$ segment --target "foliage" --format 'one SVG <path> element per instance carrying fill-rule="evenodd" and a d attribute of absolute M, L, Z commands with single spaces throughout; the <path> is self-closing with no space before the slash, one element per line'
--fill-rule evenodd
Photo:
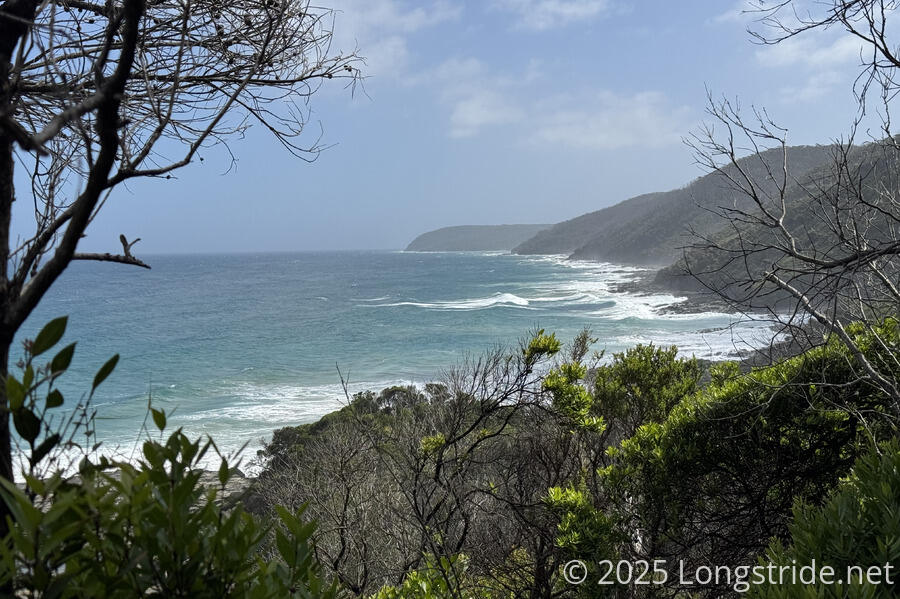
<path fill-rule="evenodd" d="M 42 476 L 48 468 L 57 466 L 64 450 L 77 450 L 81 448 L 75 438 L 77 433 L 90 439 L 92 433 L 92 419 L 87 407 L 95 390 L 109 375 L 117 364 L 119 356 L 115 355 L 106 362 L 94 376 L 90 393 L 85 402 L 81 403 L 64 417 L 54 418 L 57 409 L 63 406 L 65 396 L 56 385 L 57 379 L 63 375 L 71 364 L 77 343 L 71 343 L 59 350 L 48 363 L 39 363 L 38 358 L 57 345 L 65 333 L 68 321 L 67 317 L 63 316 L 53 320 L 43 327 L 33 341 L 27 340 L 24 345 L 25 357 L 16 364 L 22 372 L 19 378 L 10 372 L 5 378 L 4 385 L 9 407 L 0 410 L 9 414 L 20 439 L 27 445 L 27 469 L 23 474 L 30 479 Z"/>
<path fill-rule="evenodd" d="M 270 480 L 286 481 L 283 492 L 294 501 L 309 501 L 328 524 L 318 538 L 327 566 L 359 596 L 381 589 L 385 596 L 465 596 L 469 591 L 492 597 L 573 595 L 591 597 L 680 592 L 677 572 L 669 572 L 668 587 L 630 588 L 585 584 L 573 589 L 560 576 L 564 562 L 583 559 L 595 580 L 600 560 L 664 560 L 670 565 L 683 560 L 687 569 L 710 565 L 735 566 L 753 563 L 774 538 L 786 540 L 795 500 L 812 506 L 831 491 L 872 441 L 896 435 L 885 395 L 869 381 L 855 377 L 848 348 L 839 338 L 777 365 L 742 373 L 735 363 L 715 364 L 704 387 L 698 361 L 678 357 L 676 349 L 642 345 L 615 355 L 608 364 L 585 366 L 589 336 L 580 337 L 565 354 L 555 337 L 541 331 L 522 348 L 519 360 L 499 355 L 488 362 L 509 376 L 483 369 L 427 389 L 399 388 L 359 395 L 340 413 L 296 432 L 299 445 L 286 461 L 270 461 Z M 846 327 L 872 363 L 888 371 L 898 340 L 897 322 L 888 320 L 879 325 Z M 465 556 L 465 579 L 454 579 L 423 557 L 441 561 Z M 726 584 L 691 588 L 697 597 L 719 597 L 736 591 Z M 528 384 L 505 386 L 527 373 Z M 366 581 L 352 576 L 367 571 Z M 456 580 L 456 590 L 442 587 Z"/>
<path fill-rule="evenodd" d="M 61 597 L 241 597 L 254 598 L 279 597 L 336 598 L 337 588 L 323 579 L 310 542 L 315 525 L 302 521 L 302 509 L 295 514 L 279 507 L 275 535 L 278 559 L 264 561 L 257 553 L 270 528 L 242 510 L 240 505 L 225 509 L 222 498 L 232 472 L 223 458 L 216 485 L 202 485 L 200 462 L 214 446 L 212 441 L 190 440 L 178 429 L 165 442 L 145 441 L 142 460 L 135 464 L 101 458 L 81 460 L 77 476 L 67 478 L 59 467 L 34 477 L 38 465 L 59 442 L 60 434 L 48 432 L 44 440 L 37 444 L 37 433 L 49 426 L 49 410 L 62 406 L 62 397 L 51 385 L 70 362 L 73 344 L 58 352 L 48 367 L 35 366 L 34 359 L 54 346 L 65 332 L 65 318 L 49 323 L 26 349 L 22 378 L 7 376 L 7 388 L 14 389 L 13 422 L 37 422 L 36 426 L 26 425 L 19 431 L 31 449 L 23 488 L 0 478 L 0 494 L 9 511 L 6 522 L 9 532 L 0 543 L 0 588 L 20 596 Z M 96 373 L 93 390 L 111 373 L 116 362 L 112 359 Z M 152 418 L 161 432 L 165 427 L 165 413 L 154 409 Z M 36 400 L 40 388 L 48 391 L 43 406 Z"/>
<path fill-rule="evenodd" d="M 761 599 L 811 599 L 815 598 L 868 599 L 887 599 L 900 594 L 900 515 L 896 509 L 900 504 L 900 446 L 895 440 L 882 447 L 880 452 L 870 452 L 857 462 L 849 479 L 841 485 L 821 507 L 808 503 L 800 503 L 795 507 L 794 520 L 790 527 L 790 546 L 777 541 L 772 544 L 761 564 L 772 563 L 779 566 L 816 564 L 817 570 L 827 565 L 834 569 L 836 579 L 844 579 L 844 584 L 761 584 L 752 586 L 748 596 Z M 883 572 L 878 578 L 847 584 L 845 574 L 850 566 L 860 566 L 867 572 L 869 567 L 876 566 Z M 893 566 L 886 577 L 883 573 L 888 563 Z"/>
<path fill-rule="evenodd" d="M 544 379 L 543 386 L 552 395 L 552 407 L 556 412 L 572 422 L 576 426 L 602 432 L 605 427 L 603 419 L 590 414 L 593 404 L 593 399 L 590 393 L 581 383 L 587 372 L 587 368 L 580 363 L 566 362 L 549 372 Z"/>
<path fill-rule="evenodd" d="M 676 404 L 697 390 L 701 374 L 701 369 L 697 360 L 678 358 L 676 346 L 664 348 L 651 345 L 638 345 L 623 352 L 614 354 L 612 363 L 598 367 L 594 376 L 593 394 L 597 412 L 607 421 L 613 423 L 620 438 L 627 438 L 634 434 L 638 427 L 646 423 L 663 421 Z"/>
<path fill-rule="evenodd" d="M 629 555 L 625 548 L 631 538 L 630 521 L 609 507 L 622 504 L 623 498 L 613 494 L 619 491 L 609 487 L 602 476 L 611 466 L 604 460 L 607 446 L 630 436 L 642 425 L 664 421 L 674 406 L 697 389 L 701 372 L 697 360 L 678 358 L 676 347 L 662 348 L 651 345 L 637 345 L 624 352 L 614 354 L 611 362 L 596 367 L 591 374 L 593 389 L 582 391 L 591 416 L 582 416 L 605 424 L 599 443 L 590 449 L 591 463 L 600 466 L 594 472 L 584 471 L 578 478 L 550 488 L 544 502 L 557 521 L 556 544 L 565 560 L 577 559 L 586 563 L 588 579 L 599 579 L 597 564 L 602 560 L 613 560 Z M 577 594 L 589 597 L 616 596 L 621 588 L 586 584 L 578 588 Z M 556 409 L 568 416 L 573 412 L 564 404 Z"/>
<path fill-rule="evenodd" d="M 717 369 L 711 384 L 681 401 L 662 422 L 649 422 L 638 429 L 636 434 L 609 452 L 615 463 L 604 472 L 604 487 L 610 502 L 603 508 L 616 515 L 624 530 L 637 544 L 623 547 L 643 559 L 683 559 L 691 567 L 702 565 L 737 565 L 751 561 L 766 547 L 772 537 L 785 538 L 794 498 L 813 503 L 828 493 L 870 443 L 871 438 L 886 438 L 896 434 L 889 418 L 883 417 L 889 409 L 889 399 L 877 388 L 853 376 L 848 348 L 836 338 L 828 343 L 775 366 L 759 369 L 745 376 L 727 376 L 728 368 Z M 867 342 L 868 330 L 856 329 L 858 344 L 871 350 L 870 360 L 888 363 L 881 344 Z M 895 326 L 891 321 L 878 329 L 877 336 L 897 340 Z M 709 593 L 722 593 L 723 589 L 709 589 Z"/>
<path fill-rule="evenodd" d="M 617 549 L 613 541 L 616 532 L 614 524 L 609 517 L 592 504 L 590 492 L 582 480 L 579 484 L 570 484 L 565 487 L 553 487 L 549 489 L 546 502 L 550 509 L 559 516 L 557 545 L 565 551 L 566 556 L 575 559 L 589 560 L 592 564 L 603 559 L 612 559 L 616 557 Z"/>
<path fill-rule="evenodd" d="M 148 440 L 144 446 L 144 459 L 136 466 L 102 460 L 96 464 L 83 463 L 78 480 L 68 481 L 59 474 L 46 481 L 31 481 L 26 493 L 4 479 L 3 496 L 11 511 L 10 533 L 2 546 L 0 583 L 44 597 L 122 597 L 145 596 L 186 597 L 335 597 L 337 590 L 322 579 L 314 559 L 310 539 L 314 526 L 301 520 L 301 515 L 280 510 L 280 528 L 276 532 L 280 559 L 264 563 L 256 553 L 268 529 L 238 506 L 226 512 L 215 490 L 201 486 L 198 461 L 210 447 L 210 442 L 191 441 L 178 430 L 163 444 Z M 226 469 L 221 478 L 223 491 L 229 475 Z"/>
<path fill-rule="evenodd" d="M 527 366 L 531 367 L 540 359 L 546 356 L 551 356 L 557 354 L 560 350 L 562 346 L 561 342 L 557 339 L 554 333 L 546 334 L 542 328 L 529 340 L 523 351 L 524 359 Z"/>
<path fill-rule="evenodd" d="M 446 439 L 442 432 L 437 434 L 423 437 L 421 441 L 421 448 L 423 453 L 427 455 L 436 455 L 446 444 Z"/>
<path fill-rule="evenodd" d="M 580 364 L 590 337 L 581 335 L 562 364 L 550 362 L 563 348 L 556 336 L 539 331 L 514 351 L 498 350 L 474 359 L 464 367 L 450 371 L 440 384 L 386 389 L 380 393 L 359 393 L 346 407 L 314 424 L 278 431 L 265 452 L 269 462 L 258 486 L 271 503 L 295 504 L 306 502 L 322 525 L 315 543 L 320 560 L 353 594 L 368 595 L 385 586 L 396 585 L 407 573 L 427 569 L 424 556 L 440 560 L 466 555 L 470 578 L 478 581 L 479 590 L 497 597 L 519 596 L 536 588 L 551 591 L 557 582 L 560 551 L 555 545 L 556 519 L 543 502 L 549 487 L 577 478 L 590 463 L 580 458 L 599 437 L 597 431 L 573 425 L 571 418 L 552 410 L 555 395 L 543 384 L 549 371 L 561 373 L 555 391 L 590 396 L 583 379 L 587 370 Z"/>
<path fill-rule="evenodd" d="M 452 558 L 426 559 L 424 566 L 407 574 L 399 586 L 384 586 L 369 599 L 445 599 L 451 597 L 461 597 L 468 599 L 477 596 L 470 590 L 466 591 L 460 588 L 464 580 L 467 566 L 467 560 L 465 556 L 457 556 Z"/>

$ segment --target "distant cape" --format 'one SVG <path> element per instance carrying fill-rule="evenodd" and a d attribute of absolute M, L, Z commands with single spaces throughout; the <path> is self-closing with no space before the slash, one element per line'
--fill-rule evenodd
<path fill-rule="evenodd" d="M 406 251 L 508 251 L 521 244 L 552 225 L 546 224 L 522 224 L 520 225 L 470 225 L 446 227 L 424 233 L 415 238 L 407 247 Z"/>

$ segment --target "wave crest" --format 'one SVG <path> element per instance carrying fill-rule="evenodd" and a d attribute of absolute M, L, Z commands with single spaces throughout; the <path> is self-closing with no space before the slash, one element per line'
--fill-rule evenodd
<path fill-rule="evenodd" d="M 374 304 L 373 307 L 401 307 L 405 306 L 439 310 L 477 310 L 498 307 L 509 307 L 528 308 L 530 301 L 512 293 L 497 293 L 489 297 L 452 301 L 421 302 L 407 301 L 382 304 Z"/>

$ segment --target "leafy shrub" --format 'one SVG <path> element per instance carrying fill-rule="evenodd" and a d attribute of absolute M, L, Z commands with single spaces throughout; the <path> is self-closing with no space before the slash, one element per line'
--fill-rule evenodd
<path fill-rule="evenodd" d="M 6 381 L 14 424 L 29 448 L 25 489 L 0 478 L 0 493 L 9 511 L 6 521 L 8 533 L 0 543 L 0 592 L 24 597 L 63 598 L 117 597 L 266 598 L 284 597 L 335 598 L 338 588 L 322 579 L 310 540 L 315 525 L 302 521 L 302 511 L 294 514 L 280 508 L 274 535 L 279 559 L 263 560 L 257 551 L 271 529 L 238 507 L 225 508 L 221 499 L 232 472 L 224 459 L 218 474 L 219 485 L 202 486 L 200 461 L 214 446 L 212 441 L 190 440 L 178 429 L 164 443 L 150 440 L 143 444 L 143 458 L 136 464 L 100 459 L 82 459 L 77 477 L 66 477 L 58 467 L 48 473 L 37 468 L 63 438 L 48 428 L 49 411 L 62 405 L 62 396 L 52 385 L 70 363 L 75 344 L 61 350 L 47 367 L 35 365 L 34 359 L 57 343 L 65 331 L 65 318 L 49 323 L 27 348 L 20 379 L 10 374 Z M 112 359 L 95 376 L 94 390 L 111 371 L 116 362 Z M 153 419 L 161 432 L 167 424 L 164 412 L 153 409 Z M 38 399 L 46 391 L 45 402 Z"/>
<path fill-rule="evenodd" d="M 802 502 L 794 509 L 794 521 L 790 526 L 790 543 L 787 547 L 777 541 L 772 544 L 761 564 L 771 563 L 779 566 L 802 566 L 814 563 L 819 571 L 824 565 L 833 568 L 835 580 L 843 580 L 843 584 L 774 584 L 768 583 L 752 586 L 748 596 L 760 599 L 886 599 L 900 596 L 900 474 L 900 445 L 894 440 L 882 448 L 881 453 L 871 452 L 857 462 L 849 479 L 838 488 L 822 507 Z M 881 573 L 877 579 L 848 581 L 846 574 L 850 566 L 861 567 L 864 572 L 870 567 L 878 567 Z M 884 569 L 887 564 L 893 565 L 886 578 Z"/>
<path fill-rule="evenodd" d="M 407 573 L 400 585 L 383 587 L 376 593 L 369 599 L 448 599 L 452 597 L 463 599 L 473 599 L 486 596 L 477 592 L 466 574 L 468 559 L 464 556 L 456 556 L 452 558 L 427 558 L 422 568 Z"/>
<path fill-rule="evenodd" d="M 674 346 L 664 348 L 650 344 L 636 346 L 623 352 L 614 354 L 612 363 L 597 368 L 594 377 L 593 402 L 598 414 L 606 420 L 614 430 L 616 439 L 631 437 L 641 425 L 650 422 L 662 422 L 680 401 L 697 391 L 701 373 L 700 365 L 695 358 L 686 359 L 677 357 L 678 349 Z"/>
<path fill-rule="evenodd" d="M 795 499 L 815 504 L 828 494 L 871 443 L 871 438 L 886 438 L 895 434 L 889 417 L 890 401 L 878 389 L 853 375 L 852 357 L 844 346 L 835 340 L 777 365 L 739 376 L 718 368 L 711 384 L 679 402 L 663 421 L 646 423 L 609 453 L 615 462 L 604 472 L 606 497 L 611 500 L 603 509 L 615 515 L 631 542 L 622 548 L 642 559 L 686 560 L 686 568 L 714 565 L 730 566 L 751 563 L 764 551 L 773 537 L 786 539 Z M 867 331 L 854 331 L 870 360 L 887 363 L 884 345 L 866 342 Z M 897 327 L 887 326 L 877 333 L 896 345 Z M 721 596 L 727 589 L 706 589 L 711 596 Z"/>

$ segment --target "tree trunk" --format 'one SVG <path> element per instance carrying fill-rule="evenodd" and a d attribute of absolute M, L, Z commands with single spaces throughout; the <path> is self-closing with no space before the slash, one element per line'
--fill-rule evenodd
<path fill-rule="evenodd" d="M 4 382 L 0 389 L 0 476 L 9 480 L 13 480 L 13 474 L 11 450 L 11 438 L 9 414 L 6 408 L 7 402 L 5 389 L 5 380 L 8 373 L 8 362 L 10 350 L 10 342 L 0 339 L 0 381 Z M 5 528 L 5 522 L 6 506 L 4 502 L 0 501 L 0 538 Z"/>
<path fill-rule="evenodd" d="M 14 198 L 14 159 L 11 139 L 5 135 L 0 135 L 0 311 L 0 321 L 4 320 L 9 307 L 9 280 L 8 273 L 10 229 L 12 205 Z M 6 388 L 6 380 L 10 350 L 14 334 L 4 328 L 0 332 L 0 477 L 13 481 L 10 421 L 7 405 Z M 7 516 L 10 512 L 5 502 L 0 500 L 0 538 L 4 537 L 8 531 L 7 526 Z"/>

